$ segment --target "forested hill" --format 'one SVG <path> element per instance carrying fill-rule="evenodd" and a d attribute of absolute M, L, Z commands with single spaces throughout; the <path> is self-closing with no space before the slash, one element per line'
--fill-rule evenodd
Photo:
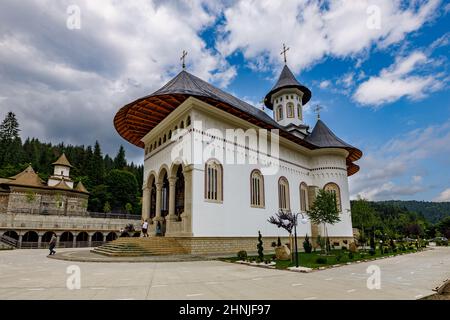
<path fill-rule="evenodd" d="M 417 201 L 408 201 L 392 200 L 387 201 L 379 201 L 375 203 L 381 204 L 390 205 L 401 208 L 405 208 L 409 211 L 418 213 L 422 215 L 429 222 L 434 224 L 438 222 L 447 216 L 450 216 L 450 202 L 439 202 Z"/>
<path fill-rule="evenodd" d="M 23 142 L 20 136 L 20 126 L 13 112 L 9 112 L 0 125 L 0 178 L 10 177 L 20 172 L 31 164 L 33 168 L 44 181 L 53 173 L 52 163 L 64 152 L 73 167 L 70 172 L 71 178 L 76 182 L 81 181 L 90 193 L 88 205 L 88 210 L 98 212 L 111 212 L 140 214 L 141 208 L 141 186 L 143 179 L 143 166 L 127 162 L 124 147 L 118 146 L 117 155 L 111 156 L 103 153 L 99 142 L 95 141 L 94 146 L 57 144 L 46 143 L 34 138 L 27 138 Z"/>

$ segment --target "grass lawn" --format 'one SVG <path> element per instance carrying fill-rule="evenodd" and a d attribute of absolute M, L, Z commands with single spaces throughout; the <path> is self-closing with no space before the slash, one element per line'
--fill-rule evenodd
<path fill-rule="evenodd" d="M 408 249 L 405 251 L 400 251 L 381 254 L 379 249 L 377 249 L 375 255 L 370 255 L 368 252 L 360 251 L 354 254 L 353 260 L 349 258 L 349 251 L 339 249 L 337 250 L 332 250 L 326 255 L 320 251 L 313 252 L 311 253 L 299 252 L 299 265 L 305 267 L 316 268 L 338 264 L 343 264 L 348 262 L 364 260 L 370 260 L 384 256 L 398 255 L 402 253 L 408 253 L 417 252 L 417 249 Z M 276 269 L 285 269 L 289 267 L 295 266 L 295 262 L 276 260 Z M 223 258 L 222 261 L 235 262 L 239 260 L 237 257 Z M 317 258 L 326 258 L 326 263 L 317 263 Z M 265 255 L 265 260 L 272 260 L 273 253 L 269 255 Z M 253 255 L 248 257 L 248 259 L 256 260 L 257 256 Z"/>

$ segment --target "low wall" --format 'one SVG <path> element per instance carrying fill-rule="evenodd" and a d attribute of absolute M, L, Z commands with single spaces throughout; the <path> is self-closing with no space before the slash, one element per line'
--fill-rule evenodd
<path fill-rule="evenodd" d="M 174 237 L 177 241 L 188 253 L 195 254 L 214 254 L 225 253 L 236 254 L 239 250 L 244 250 L 248 252 L 257 252 L 258 237 Z M 272 242 L 277 242 L 278 237 L 263 237 L 263 245 L 265 254 L 274 252 L 274 248 L 271 246 Z M 330 243 L 333 244 L 333 242 L 339 243 L 339 247 L 344 246 L 348 247 L 348 244 L 354 239 L 346 237 L 330 237 Z M 303 245 L 304 237 L 297 237 L 298 250 L 303 252 Z M 290 243 L 289 237 L 280 237 L 282 244 L 286 244 Z M 347 245 L 343 242 L 347 240 Z"/>
<path fill-rule="evenodd" d="M 53 231 L 60 230 L 64 230 L 68 231 L 72 230 L 95 231 L 117 231 L 123 228 L 128 224 L 133 224 L 135 228 L 140 230 L 140 220 L 126 219 L 102 218 L 98 218 L 74 216 L 36 215 L 38 214 L 9 214 L 0 214 L 0 229 L 7 230 L 32 230 L 36 231 L 43 230 Z"/>

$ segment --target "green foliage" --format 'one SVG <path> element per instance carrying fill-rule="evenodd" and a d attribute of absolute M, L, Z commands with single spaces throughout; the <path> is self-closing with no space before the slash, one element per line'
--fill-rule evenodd
<path fill-rule="evenodd" d="M 238 252 L 237 255 L 238 259 L 241 260 L 246 260 L 248 256 L 246 251 L 244 250 L 242 250 Z"/>
<path fill-rule="evenodd" d="M 318 264 L 327 264 L 327 258 L 323 257 L 318 257 L 315 262 Z"/>
<path fill-rule="evenodd" d="M 111 212 L 111 207 L 109 202 L 107 201 L 106 201 L 103 208 L 103 212 L 107 213 Z"/>
<path fill-rule="evenodd" d="M 258 256 L 259 262 L 262 262 L 264 258 L 263 247 L 262 235 L 261 234 L 259 230 L 258 233 L 258 245 L 257 243 Z"/>
<path fill-rule="evenodd" d="M 303 243 L 304 251 L 307 253 L 311 253 L 312 249 L 312 244 L 310 243 L 308 235 L 306 233 L 305 239 Z"/>
<path fill-rule="evenodd" d="M 131 203 L 126 203 L 125 208 L 125 210 L 127 214 L 131 214 L 133 210 L 133 205 L 132 207 Z"/>
<path fill-rule="evenodd" d="M 31 203 L 35 201 L 36 199 L 36 195 L 35 193 L 31 191 L 27 191 L 26 194 L 26 201 L 27 203 Z"/>
<path fill-rule="evenodd" d="M 341 220 L 339 214 L 336 201 L 336 197 L 334 193 L 330 192 L 320 189 L 314 202 L 311 208 L 308 212 L 309 219 L 316 224 L 323 224 L 324 228 L 325 234 L 327 234 L 326 229 L 326 224 L 330 224 L 333 225 Z M 325 250 L 326 252 L 330 250 L 329 240 L 325 242 Z"/>
<path fill-rule="evenodd" d="M 330 192 L 320 189 L 315 200 L 308 213 L 309 218 L 313 223 L 318 224 L 323 224 L 325 223 L 330 224 L 334 224 L 340 221 L 339 213 L 337 207 L 336 202 L 336 198 L 334 193 Z"/>
<path fill-rule="evenodd" d="M 114 169 L 110 172 L 106 178 L 106 183 L 108 187 L 108 191 L 111 196 L 110 202 L 113 210 L 116 211 L 123 211 L 127 203 L 131 204 L 135 207 L 137 200 L 138 188 L 138 184 L 135 176 L 131 173 L 127 171 Z"/>
<path fill-rule="evenodd" d="M 320 248 L 322 251 L 325 247 L 325 238 L 321 237 L 321 235 L 319 234 L 316 239 L 316 243 Z"/>
<path fill-rule="evenodd" d="M 349 251 L 348 256 L 349 260 L 353 260 L 354 256 L 354 253 L 351 251 Z"/>
<path fill-rule="evenodd" d="M 114 169 L 118 169 L 121 170 L 125 169 L 127 165 L 125 155 L 125 151 L 122 145 L 121 145 L 117 154 L 115 158 L 114 159 L 113 165 Z"/>

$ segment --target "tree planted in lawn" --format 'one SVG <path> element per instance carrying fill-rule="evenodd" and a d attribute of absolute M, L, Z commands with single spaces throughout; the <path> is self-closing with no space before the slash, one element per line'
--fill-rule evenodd
<path fill-rule="evenodd" d="M 339 212 L 337 206 L 336 197 L 334 193 L 320 189 L 314 202 L 311 208 L 307 212 L 310 219 L 313 223 L 318 224 L 323 224 L 324 228 L 324 234 L 328 237 L 327 229 L 325 224 L 330 224 L 332 225 L 340 221 Z M 327 255 L 328 251 L 327 246 L 325 244 L 325 252 Z"/>

